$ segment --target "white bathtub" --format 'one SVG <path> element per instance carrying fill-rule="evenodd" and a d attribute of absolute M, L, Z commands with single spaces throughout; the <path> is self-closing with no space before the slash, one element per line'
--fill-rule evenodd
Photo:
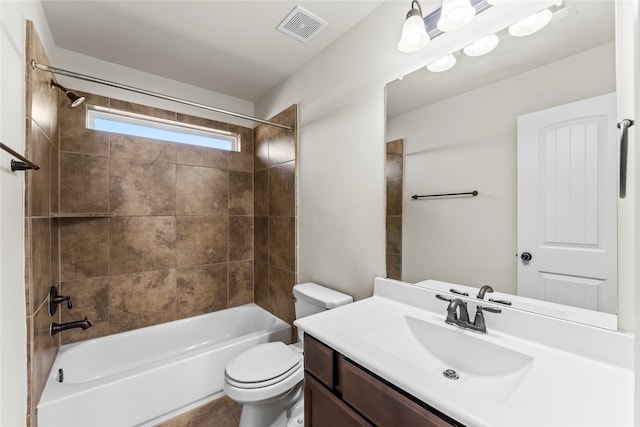
<path fill-rule="evenodd" d="M 228 360 L 256 344 L 272 341 L 290 342 L 291 334 L 289 325 L 256 305 L 251 304 L 212 313 L 73 344 L 62 346 L 55 360 L 37 409 L 38 426 L 42 427 L 103 426 L 151 426 L 223 395 L 224 369 Z M 58 381 L 59 369 L 63 370 L 63 382 Z"/>

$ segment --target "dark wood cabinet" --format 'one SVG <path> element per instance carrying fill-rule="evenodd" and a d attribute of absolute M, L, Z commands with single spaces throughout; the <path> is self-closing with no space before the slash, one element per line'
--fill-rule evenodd
<path fill-rule="evenodd" d="M 372 425 L 335 395 L 327 388 L 317 381 L 311 375 L 305 374 L 305 426 L 312 427 L 367 427 Z"/>
<path fill-rule="evenodd" d="M 305 334 L 305 426 L 310 427 L 341 427 L 364 426 L 395 427 L 399 426 L 436 427 L 462 426 L 463 425 L 447 417 L 371 373 L 313 337 Z"/>

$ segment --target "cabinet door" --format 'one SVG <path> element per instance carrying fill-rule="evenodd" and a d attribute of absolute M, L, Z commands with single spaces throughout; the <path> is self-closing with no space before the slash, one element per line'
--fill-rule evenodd
<path fill-rule="evenodd" d="M 361 413 L 365 417 L 379 427 L 415 426 L 428 427 L 449 427 L 453 425 L 410 399 L 350 362 L 342 359 L 342 397 L 344 401 Z"/>
<path fill-rule="evenodd" d="M 307 374 L 305 376 L 305 427 L 356 427 L 373 426 L 350 408 L 320 383 L 311 376 Z"/>
<path fill-rule="evenodd" d="M 304 356 L 305 370 L 312 374 L 320 382 L 330 389 L 334 389 L 334 351 L 329 347 L 309 335 L 305 334 L 304 339 Z"/>

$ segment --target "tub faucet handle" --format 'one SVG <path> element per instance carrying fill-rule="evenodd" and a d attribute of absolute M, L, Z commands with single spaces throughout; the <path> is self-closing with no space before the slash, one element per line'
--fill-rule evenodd
<path fill-rule="evenodd" d="M 56 313 L 58 305 L 66 301 L 67 307 L 69 310 L 73 307 L 70 296 L 59 295 L 56 286 L 51 286 L 49 292 L 49 299 L 48 303 L 50 316 L 52 316 Z"/>
<path fill-rule="evenodd" d="M 66 299 L 67 307 L 68 309 L 72 309 L 73 307 L 70 296 L 61 296 L 57 298 L 59 298 L 62 300 L 59 302 L 64 302 Z"/>

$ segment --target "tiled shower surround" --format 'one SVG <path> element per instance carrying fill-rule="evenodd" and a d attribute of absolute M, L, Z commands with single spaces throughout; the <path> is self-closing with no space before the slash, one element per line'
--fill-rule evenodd
<path fill-rule="evenodd" d="M 28 387 L 26 425 L 35 425 L 35 407 L 43 390 L 46 379 L 60 344 L 58 337 L 50 338 L 49 333 L 50 321 L 59 321 L 59 312 L 53 319 L 49 316 L 47 304 L 48 291 L 51 284 L 59 284 L 58 241 L 58 221 L 54 217 L 58 210 L 58 160 L 59 152 L 58 127 L 58 95 L 50 89 L 51 76 L 33 71 L 27 64 L 26 71 L 26 156 L 41 166 L 39 171 L 15 172 L 25 176 L 25 280 L 27 337 L 27 363 Z M 26 35 L 27 57 L 35 59 L 39 62 L 48 63 L 48 58 L 36 33 L 31 22 L 27 22 Z"/>
<path fill-rule="evenodd" d="M 237 153 L 91 130 L 85 127 L 86 105 L 72 109 L 65 98 L 60 98 L 60 257 L 61 293 L 72 296 L 75 303 L 74 309 L 61 311 L 63 322 L 87 316 L 94 326 L 86 331 L 75 329 L 61 334 L 62 343 L 102 336 L 205 313 L 253 301 L 253 139 L 252 130 L 85 93 L 86 103 L 240 133 L 242 152 Z"/>
<path fill-rule="evenodd" d="M 402 194 L 403 184 L 403 140 L 401 139 L 386 143 L 386 164 L 385 162 L 387 195 L 386 198 L 386 255 L 387 277 L 398 280 L 402 280 L 402 244 L 403 198 Z"/>
<path fill-rule="evenodd" d="M 29 119 L 26 151 L 43 167 L 27 174 L 27 319 L 29 327 L 29 404 L 28 425 L 35 425 L 35 408 L 59 345 L 99 337 L 254 302 L 289 322 L 293 320 L 292 288 L 296 279 L 295 240 L 295 200 L 296 132 L 263 125 L 253 129 L 148 107 L 77 91 L 88 99 L 80 107 L 71 108 L 65 95 L 49 89 L 50 75 L 27 68 Z M 230 152 L 85 129 L 86 104 L 109 107 L 241 134 L 241 152 Z M 54 319 L 47 314 L 46 299 L 50 284 L 59 284 L 60 294 L 72 296 L 73 309 L 61 305 Z M 94 325 L 86 330 L 72 329 L 50 338 L 47 331 L 51 321 L 66 322 L 86 318 Z M 297 112 L 295 104 L 272 119 L 276 122 L 296 126 Z M 29 24 L 28 33 L 34 36 L 33 57 L 44 64 L 49 62 Z"/>
<path fill-rule="evenodd" d="M 113 108 L 233 132 L 241 135 L 241 152 L 232 152 L 85 129 L 86 106 L 71 108 L 65 97 L 60 97 L 60 261 L 61 293 L 72 296 L 75 304 L 72 310 L 62 309 L 62 321 L 71 321 L 87 316 L 94 326 L 86 331 L 76 329 L 62 333 L 62 344 L 125 331 L 210 312 L 254 301 L 254 225 L 263 219 L 255 216 L 254 201 L 270 190 L 269 184 L 279 187 L 277 194 L 293 196 L 295 157 L 288 160 L 293 171 L 281 181 L 263 182 L 255 178 L 258 194 L 254 195 L 254 142 L 252 129 L 143 106 L 91 94 L 83 93 L 87 104 Z M 287 314 L 290 307 L 282 307 L 278 292 L 290 293 L 289 283 L 276 276 L 264 298 L 261 277 L 255 279 L 255 288 L 260 297 L 255 300 L 278 315 Z M 295 278 L 295 240 L 283 241 L 278 235 L 269 240 L 274 269 L 288 267 Z M 294 133 L 288 133 L 286 142 L 277 134 L 276 139 L 262 138 L 257 128 L 257 147 L 268 152 L 274 144 L 290 144 L 295 155 Z M 295 215 L 290 213 L 291 232 L 295 232 Z M 289 119 L 295 123 L 295 107 L 292 107 Z M 255 163 L 261 164 L 260 152 L 256 150 Z M 262 242 L 260 233 L 256 232 L 255 242 Z M 283 261 L 281 253 L 293 256 Z M 268 275 L 257 268 L 257 275 Z M 294 206 L 294 198 L 286 202 Z M 290 296 L 284 304 L 291 305 Z"/>

